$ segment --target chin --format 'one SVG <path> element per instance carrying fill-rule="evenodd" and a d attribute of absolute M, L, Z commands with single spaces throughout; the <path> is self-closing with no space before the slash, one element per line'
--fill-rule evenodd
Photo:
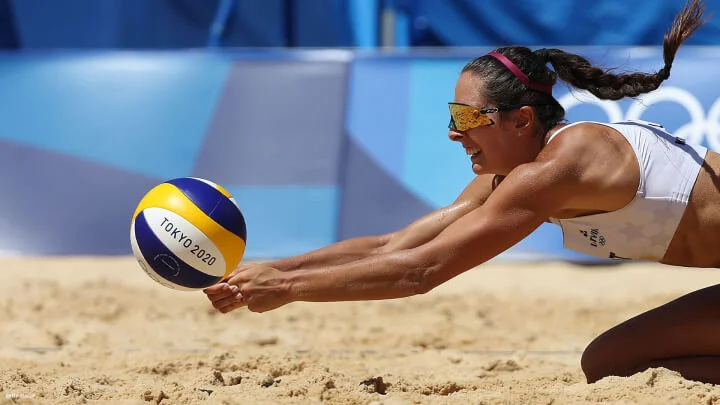
<path fill-rule="evenodd" d="M 477 175 L 479 175 L 490 174 L 486 168 L 482 166 L 477 164 L 473 164 L 471 168 L 472 171 Z"/>
<path fill-rule="evenodd" d="M 506 176 L 508 173 L 502 170 L 493 169 L 488 167 L 484 167 L 479 165 L 473 165 L 472 170 L 474 174 L 479 175 L 495 175 Z"/>

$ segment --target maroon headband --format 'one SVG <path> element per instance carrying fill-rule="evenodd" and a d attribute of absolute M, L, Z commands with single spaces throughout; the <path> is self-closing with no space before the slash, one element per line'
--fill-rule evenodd
<path fill-rule="evenodd" d="M 488 53 L 488 55 L 494 57 L 502 63 L 524 84 L 529 88 L 545 93 L 552 94 L 552 85 L 546 85 L 535 82 L 531 82 L 529 78 L 511 61 L 508 58 L 501 54 L 495 51 Z"/>

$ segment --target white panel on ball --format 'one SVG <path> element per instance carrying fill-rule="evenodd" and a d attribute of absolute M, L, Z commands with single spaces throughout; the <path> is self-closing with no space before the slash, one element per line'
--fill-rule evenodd
<path fill-rule="evenodd" d="M 209 275 L 220 277 L 224 276 L 226 272 L 226 263 L 221 252 L 210 239 L 191 223 L 176 213 L 162 208 L 153 207 L 144 209 L 143 213 L 148 225 L 158 239 L 181 260 L 190 266 Z"/>

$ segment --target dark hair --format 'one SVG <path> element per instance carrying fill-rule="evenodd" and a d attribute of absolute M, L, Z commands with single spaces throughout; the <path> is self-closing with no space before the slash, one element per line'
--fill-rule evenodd
<path fill-rule="evenodd" d="M 705 10 L 702 0 L 688 0 L 684 8 L 676 15 L 670 30 L 664 36 L 663 47 L 664 67 L 654 74 L 639 73 L 613 74 L 611 69 L 605 69 L 594 66 L 584 57 L 557 49 L 540 49 L 533 51 L 526 47 L 516 46 L 499 48 L 495 50 L 509 59 L 533 82 L 546 85 L 553 85 L 559 79 L 578 89 L 586 90 L 601 99 L 616 100 L 628 97 L 633 97 L 656 90 L 669 75 L 678 48 L 688 37 L 708 20 L 701 20 Z M 563 121 L 565 114 L 564 109 L 550 93 L 530 89 L 517 78 L 509 69 L 493 56 L 484 55 L 468 63 L 461 71 L 474 73 L 483 78 L 485 99 L 498 105 L 531 105 L 535 109 L 537 119 L 546 131 Z M 552 65 L 554 71 L 547 67 L 548 62 Z"/>

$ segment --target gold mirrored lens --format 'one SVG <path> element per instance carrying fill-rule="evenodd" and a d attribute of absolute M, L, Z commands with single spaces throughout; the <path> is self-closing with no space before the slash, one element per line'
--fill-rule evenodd
<path fill-rule="evenodd" d="M 492 120 L 486 115 L 481 113 L 478 108 L 471 106 L 450 103 L 449 105 L 451 118 L 452 118 L 451 127 L 459 131 L 464 131 L 481 126 L 486 126 L 492 124 Z"/>

